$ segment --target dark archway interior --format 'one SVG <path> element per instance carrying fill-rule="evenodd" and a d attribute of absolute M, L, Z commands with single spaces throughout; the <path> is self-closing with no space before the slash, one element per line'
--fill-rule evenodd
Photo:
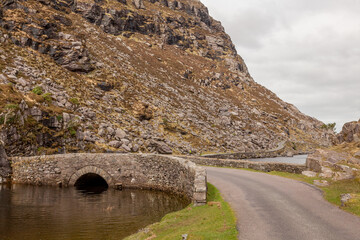
<path fill-rule="evenodd" d="M 108 189 L 108 185 L 104 178 L 103 178 L 97 174 L 92 173 L 88 173 L 81 176 L 75 183 L 75 187 L 79 190 L 83 192 L 88 193 L 98 194 L 103 192 L 107 190 Z"/>

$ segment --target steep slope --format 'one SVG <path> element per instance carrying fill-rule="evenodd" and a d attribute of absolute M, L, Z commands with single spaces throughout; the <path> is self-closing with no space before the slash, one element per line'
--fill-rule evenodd
<path fill-rule="evenodd" d="M 211 18 L 206 7 L 197 0 L 94 0 L 23 0 L 3 0 L 0 12 L 0 121 L 8 155 L 25 155 L 74 151 L 99 152 L 105 151 L 177 153 L 188 154 L 211 152 L 236 152 L 272 149 L 285 142 L 286 149 L 294 152 L 309 151 L 321 145 L 330 145 L 332 133 L 321 128 L 323 123 L 300 112 L 292 105 L 284 102 L 273 93 L 255 82 L 251 77 L 245 64 L 219 22 Z"/>

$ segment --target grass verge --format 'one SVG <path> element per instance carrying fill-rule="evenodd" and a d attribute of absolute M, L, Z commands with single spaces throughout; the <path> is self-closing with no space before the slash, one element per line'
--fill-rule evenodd
<path fill-rule="evenodd" d="M 196 207 L 190 205 L 186 208 L 180 211 L 168 214 L 159 222 L 146 227 L 135 234 L 124 239 L 127 240 L 138 240 L 147 239 L 145 240 L 167 239 L 171 240 L 182 239 L 182 235 L 187 234 L 187 240 L 218 239 L 226 239 L 228 240 L 237 239 L 238 233 L 236 229 L 236 219 L 234 214 L 228 203 L 224 201 L 219 192 L 214 186 L 208 183 L 208 201 L 207 205 Z"/>

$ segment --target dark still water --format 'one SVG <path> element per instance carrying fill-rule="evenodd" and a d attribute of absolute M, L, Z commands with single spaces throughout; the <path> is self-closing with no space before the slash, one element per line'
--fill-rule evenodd
<path fill-rule="evenodd" d="M 177 196 L 157 191 L 131 190 L 126 189 L 121 191 L 110 189 L 99 194 L 95 194 L 85 193 L 74 188 L 61 188 L 41 186 L 41 187 L 22 185 L 14 185 L 10 186 L 0 185 L 0 240 L 11 240 L 28 240 L 87 239 L 121 239 L 152 223 L 159 221 L 167 213 L 179 210 L 187 206 L 190 202 Z"/>

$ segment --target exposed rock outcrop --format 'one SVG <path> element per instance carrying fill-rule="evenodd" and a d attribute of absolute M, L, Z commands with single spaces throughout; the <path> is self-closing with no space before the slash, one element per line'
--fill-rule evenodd
<path fill-rule="evenodd" d="M 0 183 L 4 182 L 8 178 L 9 178 L 11 173 L 11 169 L 10 162 L 9 162 L 5 151 L 4 146 L 2 141 L 0 141 Z"/>
<path fill-rule="evenodd" d="M 335 181 L 350 179 L 352 179 L 359 175 L 360 171 L 360 159 L 357 154 L 360 150 L 360 142 L 358 137 L 360 133 L 360 121 L 356 122 L 350 122 L 345 124 L 341 132 L 336 137 L 338 144 L 328 149 L 319 149 L 314 153 L 308 156 L 306 164 L 308 169 L 317 173 L 319 173 L 318 177 L 327 178 L 331 178 Z M 307 173 L 302 173 L 305 175 Z"/>
<path fill-rule="evenodd" d="M 346 142 L 350 143 L 351 142 L 360 142 L 360 120 L 356 121 L 345 123 L 343 127 L 341 132 L 336 136 L 337 138 L 337 143 L 341 143 Z"/>
<path fill-rule="evenodd" d="M 144 152 L 194 154 L 205 152 L 265 152 L 275 148 L 281 143 L 286 143 L 284 154 L 293 154 L 312 151 L 319 146 L 328 146 L 332 140 L 332 133 L 321 128 L 323 123 L 302 113 L 292 105 L 284 102 L 273 93 L 253 80 L 243 60 L 237 53 L 235 47 L 219 22 L 210 17 L 207 9 L 200 1 L 178 0 L 121 0 L 117 1 L 87 0 L 8 0 L 0 2 L 0 124 L 6 137 L 5 147 L 9 156 L 63 153 L 68 152 Z"/>

